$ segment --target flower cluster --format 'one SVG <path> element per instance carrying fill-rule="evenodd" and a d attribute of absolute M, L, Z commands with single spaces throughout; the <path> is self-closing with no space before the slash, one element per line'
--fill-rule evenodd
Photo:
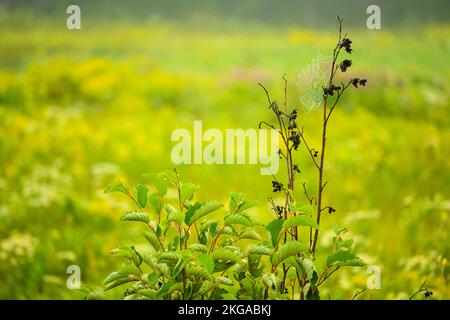
<path fill-rule="evenodd" d="M 353 78 L 354 79 L 350 79 L 352 80 L 350 81 L 355 88 L 358 88 L 358 85 L 365 86 L 367 82 L 367 79 Z"/>
<path fill-rule="evenodd" d="M 283 184 L 277 181 L 272 181 L 273 192 L 281 192 L 283 189 Z"/>
<path fill-rule="evenodd" d="M 340 64 L 339 67 L 342 72 L 346 72 L 348 68 L 352 65 L 352 61 L 348 59 L 344 59 Z"/>
<path fill-rule="evenodd" d="M 346 38 L 342 39 L 339 45 L 339 48 L 344 48 L 347 53 L 351 54 L 352 50 L 351 45 L 352 41 L 350 39 Z"/>
<path fill-rule="evenodd" d="M 324 87 L 323 88 L 324 96 L 331 95 L 329 96 L 333 96 L 334 92 L 334 91 L 338 91 L 342 89 L 340 86 L 337 86 L 332 83 L 328 88 Z"/>
<path fill-rule="evenodd" d="M 289 114 L 288 118 L 289 122 L 288 128 L 289 130 L 293 130 L 297 128 L 297 122 L 296 124 L 297 115 L 297 110 L 295 109 Z"/>
<path fill-rule="evenodd" d="M 297 151 L 299 146 L 301 142 L 301 140 L 300 133 L 297 131 L 292 131 L 290 136 L 289 136 L 288 140 L 292 141 L 292 143 L 293 149 Z"/>

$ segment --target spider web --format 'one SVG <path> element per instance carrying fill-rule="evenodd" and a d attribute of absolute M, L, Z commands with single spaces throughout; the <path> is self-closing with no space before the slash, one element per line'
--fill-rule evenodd
<path fill-rule="evenodd" d="M 310 112 L 315 110 L 321 106 L 323 102 L 323 91 L 322 87 L 325 86 L 329 78 L 329 63 L 331 58 L 319 55 L 312 62 L 299 72 L 297 79 L 297 85 L 299 92 L 301 105 L 304 110 Z"/>

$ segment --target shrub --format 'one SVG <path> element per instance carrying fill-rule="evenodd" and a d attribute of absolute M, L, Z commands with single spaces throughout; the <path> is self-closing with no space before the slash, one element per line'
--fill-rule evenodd
<path fill-rule="evenodd" d="M 341 30 L 342 21 L 339 17 L 339 37 L 333 52 L 327 83 L 323 88 L 321 147 L 317 150 L 309 146 L 298 120 L 298 110 L 289 110 L 287 103 L 287 81 L 284 77 L 284 104 L 280 107 L 263 86 L 268 102 L 269 110 L 275 115 L 276 125 L 266 121 L 260 121 L 260 127 L 267 126 L 277 131 L 284 145 L 279 151 L 280 158 L 285 160 L 287 177 L 283 180 L 273 176 L 272 184 L 274 193 L 281 195 L 282 201 L 268 198 L 276 218 L 264 226 L 245 211 L 257 204 L 246 199 L 241 193 L 233 192 L 229 199 L 225 214 L 216 219 L 210 214 L 223 209 L 223 204 L 213 200 L 201 202 L 194 197 L 199 187 L 192 183 L 181 181 L 177 169 L 146 175 L 152 188 L 140 183 L 132 190 L 124 183 L 116 182 L 106 187 L 105 192 L 117 192 L 125 194 L 136 207 L 136 211 L 125 213 L 120 220 L 140 223 L 145 227 L 141 234 L 149 243 L 148 250 L 138 250 L 133 246 L 116 248 L 111 253 L 124 259 L 124 263 L 105 279 L 104 287 L 105 291 L 127 283 L 125 294 L 126 299 L 277 299 L 320 299 L 319 288 L 340 268 L 350 266 L 363 266 L 364 262 L 353 252 L 353 240 L 344 238 L 347 228 L 335 225 L 331 251 L 323 266 L 319 266 L 316 257 L 322 212 L 335 213 L 334 207 L 324 204 L 323 195 L 327 183 L 324 178 L 326 135 L 331 115 L 346 90 L 352 86 L 356 88 L 366 85 L 366 79 L 352 78 L 338 84 L 336 78 L 339 73 L 344 73 L 353 65 L 350 59 L 340 59 L 341 53 L 352 54 L 351 41 Z M 302 183 L 305 202 L 296 201 L 296 183 L 300 170 L 293 154 L 303 149 L 308 153 L 316 169 L 318 178 L 316 196 L 309 192 L 306 183 Z M 176 189 L 177 201 L 173 204 L 166 198 L 169 187 Z M 98 298 L 99 294 L 89 291 L 88 298 Z M 253 242 L 247 247 L 241 244 L 243 240 Z"/>

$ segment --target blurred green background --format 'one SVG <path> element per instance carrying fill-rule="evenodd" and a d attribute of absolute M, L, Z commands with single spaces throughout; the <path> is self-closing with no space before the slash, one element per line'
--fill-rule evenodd
<path fill-rule="evenodd" d="M 326 201 L 338 210 L 322 220 L 327 231 L 332 222 L 348 225 L 355 239 L 359 254 L 367 263 L 381 267 L 381 290 L 366 290 L 361 299 L 406 299 L 425 281 L 437 299 L 449 299 L 450 211 L 450 61 L 450 30 L 448 1 L 242 1 L 0 1 L 0 299 L 79 299 L 83 294 L 66 288 L 66 267 L 73 264 L 80 266 L 82 284 L 101 286 L 103 278 L 120 262 L 107 255 L 112 248 L 141 241 L 138 228 L 128 224 L 119 224 L 118 219 L 130 206 L 122 197 L 102 194 L 105 184 L 120 179 L 130 184 L 141 181 L 144 173 L 172 168 L 170 135 L 174 129 L 181 127 L 192 129 L 193 120 L 203 120 L 204 128 L 256 128 L 260 119 L 271 121 L 264 94 L 256 83 L 263 82 L 275 98 L 281 101 L 283 96 L 282 75 L 287 72 L 289 103 L 301 111 L 300 116 L 312 145 L 319 147 L 320 112 L 308 110 L 301 104 L 302 88 L 297 86 L 297 76 L 317 57 L 329 57 L 336 40 L 336 14 L 342 16 L 354 49 L 350 74 L 369 78 L 367 87 L 347 94 L 333 116 L 329 131 Z M 239 191 L 261 203 L 253 213 L 266 222 L 273 217 L 266 200 L 271 193 L 271 178 L 259 175 L 259 166 L 229 165 L 216 166 L 192 165 L 179 168 L 183 177 L 201 185 L 200 198 L 226 201 L 231 191 Z M 365 288 L 368 275 L 364 267 L 342 271 L 328 283 L 322 295 L 334 299 L 350 299 L 356 291 Z M 81 30 L 67 30 L 65 9 L 70 3 L 81 6 Z M 380 4 L 382 16 L 382 30 L 369 30 L 366 26 L 368 4 Z M 316 175 L 304 152 L 299 158 L 302 179 L 313 192 Z M 331 232 L 323 231 L 319 251 L 326 254 Z M 108 298 L 121 298 L 119 290 L 109 293 Z M 304 197 L 297 187 L 298 198 Z"/>

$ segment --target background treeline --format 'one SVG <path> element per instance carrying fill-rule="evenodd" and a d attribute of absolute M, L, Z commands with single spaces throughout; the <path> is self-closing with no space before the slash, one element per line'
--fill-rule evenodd
<path fill-rule="evenodd" d="M 157 17 L 173 21 L 186 21 L 194 18 L 227 19 L 251 23 L 260 23 L 274 25 L 292 25 L 318 28 L 327 28 L 334 21 L 334 17 L 338 13 L 345 19 L 347 27 L 364 25 L 367 17 L 366 8 L 371 4 L 378 4 L 382 9 L 383 27 L 399 26 L 408 27 L 411 23 L 418 24 L 425 24 L 447 22 L 450 2 L 445 0 L 431 0 L 426 2 L 418 0 L 407 1 L 397 0 L 384 1 L 380 0 L 342 0 L 338 1 L 330 0 L 282 0 L 278 1 L 268 0 L 169 0 L 165 1 L 155 0 L 141 0 L 119 1 L 97 0 L 98 1 L 82 0 L 73 1 L 69 0 L 54 1 L 50 0 L 1 0 L 0 4 L 9 12 L 29 10 L 36 14 L 51 18 L 56 14 L 64 11 L 69 4 L 78 4 L 83 8 L 83 12 L 102 21 L 106 19 L 123 19 L 141 22 L 153 17 Z"/>

